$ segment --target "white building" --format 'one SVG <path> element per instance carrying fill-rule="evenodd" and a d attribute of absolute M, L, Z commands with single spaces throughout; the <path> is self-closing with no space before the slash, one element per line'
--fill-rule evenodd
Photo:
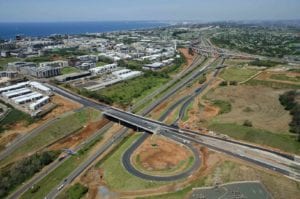
<path fill-rule="evenodd" d="M 98 67 L 93 68 L 89 70 L 91 73 L 96 74 L 103 74 L 111 72 L 117 69 L 118 65 L 115 63 L 111 64 L 110 64 Z"/>
<path fill-rule="evenodd" d="M 52 94 L 52 90 L 49 88 L 38 82 L 32 81 L 30 83 L 29 81 L 29 86 L 33 88 L 46 94 L 50 95 Z"/>
<path fill-rule="evenodd" d="M 34 101 L 35 100 L 37 100 L 43 97 L 43 95 L 37 92 L 32 92 L 32 93 L 25 95 L 24 95 L 17 97 L 11 99 L 15 102 L 14 103 L 18 104 L 22 104 Z"/>
<path fill-rule="evenodd" d="M 44 97 L 40 99 L 35 102 L 30 104 L 29 107 L 31 110 L 36 110 L 40 108 L 46 104 L 50 101 L 50 98 L 48 96 L 44 96 Z"/>
<path fill-rule="evenodd" d="M 132 71 L 128 69 L 123 69 L 121 70 L 115 71 L 111 74 L 115 75 L 118 78 L 122 80 L 124 80 L 136 77 L 142 75 L 142 72 L 140 71 Z"/>
<path fill-rule="evenodd" d="M 22 83 L 17 83 L 17 84 L 1 88 L 0 89 L 0 94 L 4 92 L 10 91 L 26 87 L 27 86 L 29 82 L 20 82 Z"/>
<path fill-rule="evenodd" d="M 20 89 L 14 90 L 2 93 L 2 96 L 9 99 L 12 98 L 24 95 L 32 92 L 30 89 L 26 88 L 22 88 Z"/>

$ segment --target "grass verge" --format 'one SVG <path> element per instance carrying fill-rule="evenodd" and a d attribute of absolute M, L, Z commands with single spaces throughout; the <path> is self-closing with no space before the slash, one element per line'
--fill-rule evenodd
<path fill-rule="evenodd" d="M 79 199 L 83 197 L 88 191 L 88 188 L 79 183 L 77 183 L 75 184 L 69 188 L 57 197 L 59 199 Z"/>
<path fill-rule="evenodd" d="M 62 75 L 78 72 L 80 72 L 80 70 L 74 67 L 64 67 L 64 69 L 63 67 L 61 71 Z"/>
<path fill-rule="evenodd" d="M 118 145 L 118 147 L 112 152 L 106 158 L 95 166 L 102 168 L 104 172 L 104 179 L 108 187 L 115 190 L 122 191 L 130 191 L 151 188 L 158 187 L 167 183 L 163 182 L 147 181 L 132 175 L 126 171 L 121 162 L 122 156 L 124 152 L 129 147 L 133 144 L 133 142 L 139 138 L 141 134 L 136 134 L 131 136 Z"/>
<path fill-rule="evenodd" d="M 79 150 L 77 154 L 72 156 L 66 160 L 58 167 L 44 178 L 35 185 L 40 188 L 34 191 L 34 192 L 30 190 L 26 191 L 21 197 L 21 198 L 26 199 L 39 198 L 43 198 L 56 186 L 65 178 L 72 172 L 82 163 L 87 159 L 91 150 L 102 138 L 103 137 L 99 136 L 89 143 L 88 143 L 80 150 Z"/>
<path fill-rule="evenodd" d="M 28 140 L 22 145 L 14 151 L 6 158 L 0 161 L 0 165 L 6 164 L 11 161 L 15 158 L 35 151 L 40 149 L 57 140 L 72 133 L 76 132 L 89 122 L 100 118 L 101 113 L 93 109 L 87 108 L 71 114 L 59 119 L 34 137 Z"/>
<path fill-rule="evenodd" d="M 268 146 L 280 149 L 287 152 L 298 154 L 300 154 L 300 143 L 296 141 L 296 140 L 295 136 L 287 134 L 278 134 L 272 133 L 267 131 L 239 125 L 232 123 L 214 123 L 210 124 L 208 128 L 215 131 L 220 133 L 225 134 L 235 139 L 241 140 L 254 143 L 256 144 Z"/>

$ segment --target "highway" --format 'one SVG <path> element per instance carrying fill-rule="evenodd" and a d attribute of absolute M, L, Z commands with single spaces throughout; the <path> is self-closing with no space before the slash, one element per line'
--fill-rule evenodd
<path fill-rule="evenodd" d="M 294 161 L 293 155 L 291 155 L 275 151 L 258 146 L 243 143 L 238 141 L 225 139 L 213 136 L 187 130 L 175 128 L 158 121 L 153 120 L 121 110 L 105 105 L 98 103 L 65 90 L 51 85 L 52 89 L 57 93 L 80 103 L 86 106 L 89 106 L 104 111 L 104 113 L 107 117 L 117 119 L 133 126 L 135 126 L 147 132 L 154 133 L 159 133 L 164 136 L 171 138 L 177 141 L 181 139 L 182 141 L 187 140 L 206 146 L 211 149 L 220 152 L 245 160 L 254 164 L 280 173 L 295 179 L 299 179 L 299 171 L 291 168 L 291 165 L 299 165 L 299 163 Z"/>
<path fill-rule="evenodd" d="M 60 115 L 59 117 L 53 119 L 38 127 L 34 129 L 30 132 L 25 134 L 25 135 L 19 137 L 13 141 L 10 145 L 5 148 L 5 150 L 0 153 L 0 161 L 4 159 L 8 156 L 14 151 L 22 145 L 28 140 L 29 140 L 34 137 L 40 133 L 52 124 L 56 122 L 59 118 L 64 117 L 64 115 Z"/>
<path fill-rule="evenodd" d="M 126 136 L 127 128 L 124 128 L 118 132 L 114 137 L 113 139 L 110 139 L 105 143 L 90 157 L 80 165 L 65 179 L 61 182 L 60 181 L 59 185 L 50 191 L 46 198 L 55 198 L 62 189 L 58 188 L 61 187 L 63 187 L 70 183 L 78 176 L 89 166 L 102 154 L 107 150 L 114 144 L 118 143 L 119 142 Z"/>
<path fill-rule="evenodd" d="M 149 113 L 156 107 L 164 101 L 170 97 L 181 89 L 185 86 L 190 82 L 196 78 L 206 70 L 206 68 L 210 65 L 207 65 L 203 67 L 200 67 L 200 69 L 196 69 L 192 71 L 192 72 L 183 77 L 182 78 L 182 79 L 168 90 L 162 97 L 158 99 L 148 107 L 140 114 L 145 115 Z M 207 59 L 201 59 L 196 62 L 195 61 L 195 66 L 198 66 L 203 64 L 206 60 Z"/>
<path fill-rule="evenodd" d="M 159 94 L 166 90 L 172 86 L 182 78 L 190 73 L 194 70 L 206 60 L 206 57 L 197 55 L 194 59 L 191 65 L 184 70 L 177 74 L 175 78 L 172 79 L 172 80 L 165 84 L 161 87 L 153 92 L 149 95 L 148 95 L 143 99 L 138 102 L 131 107 L 132 110 L 134 110 L 142 105 L 146 102 L 153 99 Z"/>
<path fill-rule="evenodd" d="M 70 156 L 69 154 L 66 154 L 66 157 L 62 160 L 61 161 L 57 160 L 52 163 L 49 165 L 23 185 L 18 188 L 15 192 L 8 196 L 8 199 L 13 199 L 18 198 L 25 192 L 34 185 L 45 177 L 66 161 Z M 103 134 L 111 127 L 113 123 L 111 122 L 107 124 L 102 128 L 90 137 L 84 142 L 78 146 L 74 149 L 75 152 L 79 151 L 82 147 L 84 147 L 86 143 L 88 143 L 92 141 L 97 137 Z"/>
<path fill-rule="evenodd" d="M 299 163 L 294 161 L 294 157 L 291 155 L 275 151 L 258 146 L 248 144 L 234 140 L 230 140 L 214 136 L 203 134 L 198 133 L 200 132 L 194 132 L 184 129 L 179 129 L 165 124 L 161 122 L 137 115 L 124 111 L 111 107 L 94 102 L 82 97 L 76 96 L 80 98 L 79 103 L 83 103 L 86 105 L 90 105 L 97 109 L 101 109 L 108 118 L 113 118 L 136 127 L 147 132 L 154 133 L 164 133 L 161 135 L 170 135 L 167 137 L 180 137 L 185 136 L 195 142 L 198 143 L 196 140 L 197 136 L 202 138 L 200 140 L 207 140 L 203 138 L 205 138 L 213 140 L 212 143 L 219 143 L 214 146 L 214 144 L 208 146 L 208 147 L 218 151 L 223 152 L 225 148 L 229 148 L 233 146 L 234 150 L 227 152 L 230 154 L 235 153 L 234 157 L 245 159 L 247 158 L 253 160 L 251 162 L 256 164 L 260 166 L 265 165 L 269 166 L 262 166 L 286 175 L 288 172 L 290 176 L 298 176 L 300 173 L 289 166 L 287 167 L 284 165 L 299 165 Z M 259 155 L 264 154 L 259 161 L 258 159 L 252 155 L 251 158 L 247 152 L 243 152 L 243 156 L 240 155 L 238 149 L 241 148 L 240 151 L 245 151 L 245 147 L 250 154 L 255 153 L 255 156 Z M 60 94 L 64 95 L 65 92 L 69 92 L 56 87 L 54 91 Z M 280 168 L 285 169 L 285 173 L 281 172 Z"/>

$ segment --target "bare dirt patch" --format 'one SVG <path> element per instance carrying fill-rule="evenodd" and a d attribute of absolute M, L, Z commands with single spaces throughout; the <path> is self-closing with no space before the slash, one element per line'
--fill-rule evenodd
<path fill-rule="evenodd" d="M 23 135 L 42 125 L 60 115 L 67 112 L 78 109 L 82 106 L 81 105 L 77 103 L 71 101 L 59 96 L 55 95 L 51 99 L 53 103 L 57 104 L 58 106 L 49 113 L 43 117 L 38 120 L 40 121 L 35 122 L 32 124 L 28 125 L 24 122 L 21 122 L 17 123 L 10 127 L 10 130 L 8 130 L 1 134 L 0 139 L 0 149 L 1 151 L 1 146 L 4 147 L 11 142 L 19 135 Z"/>
<path fill-rule="evenodd" d="M 215 99 L 227 101 L 231 103 L 232 109 L 229 113 L 223 114 L 218 116 L 217 119 L 222 123 L 233 123 L 242 124 L 246 120 L 250 120 L 255 128 L 264 129 L 273 132 L 277 133 L 288 132 L 290 127 L 288 125 L 291 120 L 291 117 L 288 111 L 286 111 L 279 101 L 279 95 L 286 91 L 284 90 L 276 90 L 268 87 L 256 86 L 249 86 L 241 85 L 239 86 L 220 87 L 211 92 L 206 96 L 210 99 Z"/>
<path fill-rule="evenodd" d="M 197 54 L 192 55 L 188 53 L 188 48 L 180 48 L 179 50 L 183 55 L 185 58 L 187 62 L 187 65 L 184 67 L 187 67 L 191 65 L 196 55 Z"/>
<path fill-rule="evenodd" d="M 56 108 L 49 113 L 43 117 L 44 120 L 49 118 L 53 118 L 58 116 L 64 113 L 69 111 L 78 109 L 82 107 L 83 106 L 79 104 L 71 101 L 63 97 L 56 95 L 51 98 L 51 101 L 59 106 L 56 107 Z"/>
<path fill-rule="evenodd" d="M 160 137 L 154 136 L 148 138 L 137 150 L 134 154 L 133 159 L 132 159 L 136 164 L 140 165 L 144 169 L 148 171 L 159 171 L 173 169 L 178 166 L 182 162 L 188 162 L 189 157 L 193 154 L 186 148 L 170 140 Z"/>

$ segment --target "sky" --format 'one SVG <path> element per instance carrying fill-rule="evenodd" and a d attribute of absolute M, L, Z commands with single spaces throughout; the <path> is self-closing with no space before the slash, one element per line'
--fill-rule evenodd
<path fill-rule="evenodd" d="M 44 22 L 83 21 L 121 21 L 154 20 L 160 21 L 167 20 L 181 20 L 179 21 L 189 20 L 204 21 L 247 20 L 263 20 L 300 19 L 300 0 L 0 0 L 0 22 Z"/>

